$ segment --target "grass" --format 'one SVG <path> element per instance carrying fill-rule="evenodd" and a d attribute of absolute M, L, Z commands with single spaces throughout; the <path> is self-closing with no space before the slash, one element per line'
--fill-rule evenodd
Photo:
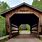
<path fill-rule="evenodd" d="M 9 40 L 9 38 L 8 40 L 9 35 L 5 35 L 7 36 L 4 36 L 0 38 L 0 42 L 5 42 Z"/>
<path fill-rule="evenodd" d="M 9 39 L 8 38 L 4 38 L 6 39 L 0 40 L 0 42 L 5 42 Z"/>

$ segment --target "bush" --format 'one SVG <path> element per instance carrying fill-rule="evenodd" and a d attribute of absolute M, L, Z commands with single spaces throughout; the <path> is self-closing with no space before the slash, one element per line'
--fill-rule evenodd
<path fill-rule="evenodd" d="M 0 37 L 3 36 L 7 35 L 6 34 L 5 22 L 5 18 L 1 16 L 0 17 Z"/>

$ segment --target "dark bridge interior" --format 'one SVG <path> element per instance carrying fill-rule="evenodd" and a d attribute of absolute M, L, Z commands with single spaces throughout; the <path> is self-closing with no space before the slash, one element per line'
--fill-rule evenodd
<path fill-rule="evenodd" d="M 29 24 L 31 27 L 36 24 L 38 25 L 38 21 L 39 19 L 36 15 L 32 14 L 16 14 L 14 15 L 10 18 L 11 25 L 12 24 L 17 25 L 18 26 L 22 24 Z"/>

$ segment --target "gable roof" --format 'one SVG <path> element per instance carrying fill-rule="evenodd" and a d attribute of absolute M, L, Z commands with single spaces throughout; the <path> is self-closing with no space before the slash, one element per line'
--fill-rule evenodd
<path fill-rule="evenodd" d="M 24 2 L 22 3 L 21 4 L 9 9 L 2 13 L 3 14 L 7 13 L 8 12 L 16 9 L 17 8 L 21 7 L 22 6 L 26 6 L 31 8 L 41 13 L 42 13 L 42 11 L 28 4 Z"/>

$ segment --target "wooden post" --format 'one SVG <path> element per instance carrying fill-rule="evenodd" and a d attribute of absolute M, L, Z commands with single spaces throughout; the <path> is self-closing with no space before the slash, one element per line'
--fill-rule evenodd
<path fill-rule="evenodd" d="M 42 32 L 42 27 L 41 29 L 41 34 Z"/>
<path fill-rule="evenodd" d="M 42 25 L 40 25 L 41 29 L 41 35 L 42 33 Z"/>
<path fill-rule="evenodd" d="M 39 32 L 40 28 L 40 19 L 39 17 L 38 28 L 38 36 L 39 38 L 39 34 L 40 30 Z"/>
<path fill-rule="evenodd" d="M 9 18 L 6 18 L 6 30 L 8 33 L 9 34 L 9 38 L 13 37 L 12 36 L 11 33 L 10 22 Z"/>

